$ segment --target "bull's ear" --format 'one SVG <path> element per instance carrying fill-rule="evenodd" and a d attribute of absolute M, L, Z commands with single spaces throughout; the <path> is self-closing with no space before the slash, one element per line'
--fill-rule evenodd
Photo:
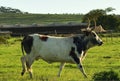
<path fill-rule="evenodd" d="M 87 29 L 81 29 L 81 30 L 87 37 L 91 32 L 92 31 L 90 27 L 85 28 Z"/>
<path fill-rule="evenodd" d="M 91 27 L 91 31 L 93 31 L 95 28 L 96 27 Z"/>
<path fill-rule="evenodd" d="M 92 29 L 89 27 L 88 27 L 85 32 L 85 35 L 88 36 L 89 36 L 90 32 L 91 34 Z"/>
<path fill-rule="evenodd" d="M 84 33 L 86 36 L 90 36 L 88 35 L 92 32 L 90 31 L 84 31 Z"/>

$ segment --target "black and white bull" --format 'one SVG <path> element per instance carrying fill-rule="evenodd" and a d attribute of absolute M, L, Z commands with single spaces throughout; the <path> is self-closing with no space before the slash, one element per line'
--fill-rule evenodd
<path fill-rule="evenodd" d="M 58 71 L 58 76 L 60 76 L 62 69 L 63 68 L 65 63 L 73 63 L 77 64 L 78 67 L 85 77 L 87 77 L 87 76 L 82 66 L 82 61 L 84 56 L 85 57 L 87 50 L 92 47 L 98 45 L 98 46 L 102 45 L 103 42 L 102 41 L 94 31 L 87 31 L 83 34 L 77 35 L 69 37 L 57 37 L 44 35 L 34 34 L 29 35 L 24 37 L 24 38 L 21 43 L 21 44 L 23 55 L 21 58 L 22 65 L 23 71 L 22 69 L 21 75 L 25 75 L 24 74 L 26 70 L 29 72 L 31 79 L 32 77 L 32 68 L 31 66 L 35 60 L 39 59 L 39 58 L 44 60 L 49 63 L 55 62 L 59 62 L 61 63 L 59 73 Z M 24 50 L 26 53 L 26 55 L 24 55 Z M 27 70 L 26 68 L 27 66 Z"/>

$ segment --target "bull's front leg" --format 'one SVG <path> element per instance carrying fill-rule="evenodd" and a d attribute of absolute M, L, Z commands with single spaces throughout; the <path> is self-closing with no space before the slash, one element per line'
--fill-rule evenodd
<path fill-rule="evenodd" d="M 70 55 L 72 59 L 77 65 L 78 67 L 85 77 L 87 77 L 86 73 L 85 72 L 83 67 L 82 66 L 81 60 L 77 55 L 75 52 L 75 50 L 76 49 L 72 48 L 70 54 Z"/>
<path fill-rule="evenodd" d="M 77 57 L 77 55 L 73 56 L 75 57 L 72 57 L 74 61 L 77 65 L 80 70 L 87 79 L 87 76 L 85 72 L 81 62 L 80 60 L 81 59 Z"/>
<path fill-rule="evenodd" d="M 80 61 L 82 62 L 82 60 L 84 60 L 86 56 L 86 52 L 88 51 L 83 51 L 81 55 L 81 57 Z"/>
<path fill-rule="evenodd" d="M 58 73 L 58 77 L 60 77 L 62 70 L 64 67 L 65 63 L 63 61 L 60 65 L 60 68 Z"/>
<path fill-rule="evenodd" d="M 85 72 L 80 59 L 79 58 L 79 63 L 77 63 L 77 65 L 80 70 L 87 79 L 87 76 Z"/>

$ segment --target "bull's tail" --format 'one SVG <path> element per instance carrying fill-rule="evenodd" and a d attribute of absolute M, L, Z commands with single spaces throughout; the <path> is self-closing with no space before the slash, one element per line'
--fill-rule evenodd
<path fill-rule="evenodd" d="M 23 55 L 25 55 L 25 53 L 28 54 L 30 54 L 33 42 L 33 37 L 29 36 L 25 36 L 22 41 L 21 43 L 21 47 Z"/>
<path fill-rule="evenodd" d="M 21 46 L 22 54 L 25 55 L 24 53 L 24 49 L 23 42 L 21 42 Z"/>

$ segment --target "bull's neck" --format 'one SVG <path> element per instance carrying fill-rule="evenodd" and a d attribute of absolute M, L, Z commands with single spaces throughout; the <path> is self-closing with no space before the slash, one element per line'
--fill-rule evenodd
<path fill-rule="evenodd" d="M 85 51 L 86 50 L 87 50 L 91 48 L 93 46 L 89 44 L 89 41 L 91 40 L 87 39 L 85 40 L 82 41 L 82 43 Z"/>
<path fill-rule="evenodd" d="M 90 48 L 87 48 L 88 41 L 87 43 L 86 39 L 85 41 L 84 38 L 80 37 L 82 38 L 76 37 L 74 37 L 74 41 L 73 41 L 77 48 L 78 53 L 81 54 L 82 51 L 86 51 Z"/>
<path fill-rule="evenodd" d="M 84 51 L 89 49 L 88 46 L 88 41 L 82 41 L 83 51 L 84 49 Z"/>

